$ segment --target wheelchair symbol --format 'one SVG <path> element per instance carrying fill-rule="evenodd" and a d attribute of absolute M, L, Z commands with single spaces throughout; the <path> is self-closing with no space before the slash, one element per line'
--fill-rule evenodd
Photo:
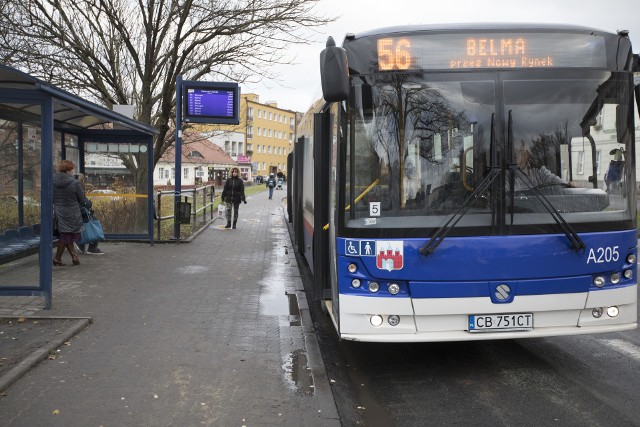
<path fill-rule="evenodd" d="M 357 247 L 353 245 L 353 241 L 348 241 L 347 252 L 347 254 L 352 255 L 358 255 L 358 251 L 359 252 Z"/>

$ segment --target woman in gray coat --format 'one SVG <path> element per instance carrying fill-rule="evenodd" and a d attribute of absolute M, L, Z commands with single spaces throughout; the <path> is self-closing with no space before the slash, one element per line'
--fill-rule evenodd
<path fill-rule="evenodd" d="M 62 160 L 58 165 L 53 181 L 53 196 L 54 214 L 57 222 L 57 226 L 59 233 L 59 238 L 56 253 L 53 259 L 53 264 L 59 266 L 63 265 L 61 258 L 66 248 L 69 252 L 74 266 L 80 263 L 73 243 L 80 241 L 83 222 L 80 208 L 80 204 L 87 201 L 84 191 L 81 185 L 71 172 L 75 169 L 74 163 L 68 160 Z"/>

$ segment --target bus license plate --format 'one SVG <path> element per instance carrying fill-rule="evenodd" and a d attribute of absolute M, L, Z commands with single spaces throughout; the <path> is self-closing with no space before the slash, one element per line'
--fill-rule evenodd
<path fill-rule="evenodd" d="M 469 315 L 469 332 L 489 332 L 512 331 L 524 331 L 533 329 L 533 313 L 512 313 L 510 314 L 482 315 Z"/>

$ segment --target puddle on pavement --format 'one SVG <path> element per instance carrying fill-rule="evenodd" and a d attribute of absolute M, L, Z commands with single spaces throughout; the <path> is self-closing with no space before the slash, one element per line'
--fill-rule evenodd
<path fill-rule="evenodd" d="M 314 384 L 311 370 L 308 366 L 307 354 L 302 350 L 296 350 L 286 356 L 284 360 L 283 369 L 285 373 L 285 378 L 293 391 L 302 393 L 306 395 L 314 395 Z"/>
<path fill-rule="evenodd" d="M 269 269 L 261 283 L 262 287 L 259 301 L 260 313 L 264 315 L 283 316 L 289 316 L 289 321 L 291 326 L 300 326 L 299 310 L 297 298 L 295 294 L 287 294 L 284 283 L 290 268 L 289 261 L 286 255 L 288 253 L 287 244 L 282 227 L 280 222 L 271 228 L 271 232 L 275 234 L 280 234 L 279 238 L 274 236 L 274 245 L 272 250 L 278 252 L 279 256 L 275 257 L 277 260 L 271 264 Z"/>
<path fill-rule="evenodd" d="M 280 336 L 286 343 L 292 339 L 286 337 L 294 331 L 289 327 L 298 327 L 302 326 L 297 296 L 294 292 L 287 293 L 286 281 L 290 272 L 290 261 L 288 257 L 288 235 L 286 235 L 280 213 L 270 219 L 272 238 L 272 262 L 261 283 L 261 290 L 259 300 L 259 310 L 262 315 L 277 316 L 280 330 Z M 294 392 L 306 395 L 314 395 L 313 378 L 308 365 L 307 355 L 302 348 L 289 353 L 292 346 L 286 349 L 281 346 L 282 367 L 285 381 Z M 295 335 L 300 334 L 297 329 Z"/>

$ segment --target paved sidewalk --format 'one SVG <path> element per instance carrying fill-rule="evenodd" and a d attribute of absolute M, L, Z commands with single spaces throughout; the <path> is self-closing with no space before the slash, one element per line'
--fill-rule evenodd
<path fill-rule="evenodd" d="M 271 201 L 265 192 L 249 197 L 247 205 L 241 205 L 237 230 L 224 229 L 224 220 L 216 220 L 190 243 L 165 244 L 103 243 L 104 256 L 81 256 L 81 265 L 54 268 L 53 307 L 48 311 L 43 310 L 43 298 L 0 297 L 0 315 L 14 315 L 91 318 L 93 322 L 58 350 L 56 359 L 43 361 L 10 386 L 0 400 L 0 425 L 12 426 L 340 426 L 339 420 L 314 333 L 303 288 L 279 198 L 287 194 L 278 190 Z"/>

